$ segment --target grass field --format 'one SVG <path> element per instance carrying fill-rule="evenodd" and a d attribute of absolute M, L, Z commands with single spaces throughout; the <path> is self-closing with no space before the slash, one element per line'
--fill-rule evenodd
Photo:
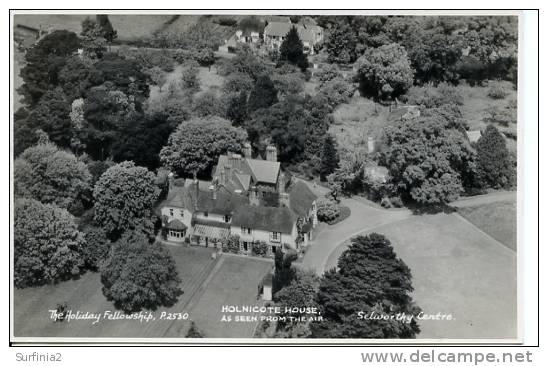
<path fill-rule="evenodd" d="M 497 202 L 471 207 L 463 207 L 459 208 L 459 213 L 473 224 L 511 249 L 516 251 L 517 239 L 517 224 L 516 201 L 512 202 Z"/>
<path fill-rule="evenodd" d="M 260 281 L 272 266 L 272 262 L 248 258 L 225 256 L 215 259 L 211 258 L 212 249 L 194 247 L 168 246 L 177 266 L 182 283 L 183 293 L 176 304 L 168 308 L 162 307 L 151 313 L 157 318 L 153 321 L 143 322 L 136 320 L 109 320 L 103 319 L 94 325 L 91 319 L 56 322 L 51 321 L 49 310 L 57 308 L 57 304 L 66 302 L 73 312 L 77 311 L 103 314 L 107 311 L 116 311 L 112 303 L 108 302 L 102 293 L 99 273 L 86 273 L 80 279 L 36 288 L 18 289 L 14 290 L 14 336 L 19 337 L 145 337 L 157 338 L 162 337 L 179 338 L 185 336 L 192 320 L 196 322 L 198 328 L 210 337 L 244 337 L 251 336 L 255 323 L 221 323 L 221 305 L 257 304 L 257 287 Z M 185 320 L 173 320 L 161 319 L 161 312 L 174 312 L 189 313 L 189 318 Z"/>
<path fill-rule="evenodd" d="M 432 314 L 442 313 L 452 314 L 455 320 L 449 321 L 424 320 L 420 322 L 421 332 L 418 338 L 441 339 L 492 339 L 513 338 L 517 337 L 517 299 L 516 278 L 517 274 L 515 253 L 483 233 L 456 213 L 442 214 L 415 216 L 409 219 L 377 228 L 373 231 L 385 235 L 391 242 L 397 255 L 408 265 L 412 273 L 414 290 L 412 297 L 425 313 Z M 336 248 L 329 258 L 326 269 L 335 266 L 340 255 L 348 247 L 349 241 Z"/>

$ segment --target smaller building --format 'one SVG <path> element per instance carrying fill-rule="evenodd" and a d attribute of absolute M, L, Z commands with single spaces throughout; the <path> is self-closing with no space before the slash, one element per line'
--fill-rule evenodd
<path fill-rule="evenodd" d="M 312 55 L 314 54 L 314 46 L 323 40 L 324 36 L 323 28 L 317 25 L 295 24 L 284 22 L 271 22 L 265 27 L 264 34 L 264 40 L 265 44 L 272 49 L 278 50 L 292 27 L 296 28 L 300 38 L 303 43 L 305 53 Z"/>
<path fill-rule="evenodd" d="M 475 143 L 479 140 L 482 135 L 481 131 L 479 130 L 476 130 L 472 131 L 466 131 L 467 136 L 470 142 L 471 143 Z"/>

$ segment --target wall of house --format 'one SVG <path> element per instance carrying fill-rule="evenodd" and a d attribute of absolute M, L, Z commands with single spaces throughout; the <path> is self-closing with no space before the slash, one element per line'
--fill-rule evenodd
<path fill-rule="evenodd" d="M 207 217 L 204 212 L 196 212 L 195 211 L 194 216 L 197 219 L 207 220 L 219 222 L 225 223 L 225 216 L 223 215 L 212 213 L 208 213 Z"/>
<path fill-rule="evenodd" d="M 172 219 L 177 219 L 187 226 L 187 229 L 191 227 L 192 213 L 186 209 L 179 208 L 175 207 L 167 206 L 161 209 L 161 212 L 163 216 L 167 216 L 169 221 L 174 220 Z M 173 210 L 173 215 L 171 215 L 170 210 Z"/>
<path fill-rule="evenodd" d="M 261 230 L 253 229 L 251 234 L 242 234 L 241 226 L 231 226 L 231 234 L 235 235 L 239 235 L 241 241 L 251 242 L 258 241 L 263 241 L 270 245 L 282 246 L 284 243 L 289 245 L 293 248 L 296 248 L 295 240 L 296 240 L 298 234 L 297 229 L 294 223 L 291 233 L 280 233 L 280 242 L 271 242 L 270 237 L 270 231 Z"/>

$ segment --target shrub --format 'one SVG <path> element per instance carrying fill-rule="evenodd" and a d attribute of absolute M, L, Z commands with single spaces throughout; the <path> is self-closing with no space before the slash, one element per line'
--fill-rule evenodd
<path fill-rule="evenodd" d="M 446 83 L 440 83 L 437 87 L 433 86 L 412 86 L 407 93 L 402 96 L 402 100 L 408 104 L 418 105 L 422 105 L 427 108 L 435 108 L 447 104 L 463 105 L 464 99 L 458 87 L 456 87 Z"/>
<path fill-rule="evenodd" d="M 341 213 L 340 207 L 332 202 L 324 201 L 318 204 L 317 214 L 318 220 L 328 223 L 333 221 L 337 219 Z"/>
<path fill-rule="evenodd" d="M 390 203 L 391 201 L 392 206 L 399 208 L 404 206 L 402 199 L 398 196 L 394 196 L 390 198 Z"/>
<path fill-rule="evenodd" d="M 236 25 L 238 22 L 238 21 L 232 18 L 225 17 L 221 17 L 215 22 L 219 24 L 219 25 L 231 27 Z"/>
<path fill-rule="evenodd" d="M 508 91 L 502 84 L 498 83 L 492 83 L 490 86 L 487 94 L 490 98 L 495 99 L 504 99 L 509 93 Z"/>
<path fill-rule="evenodd" d="M 241 253 L 240 252 L 240 237 L 237 235 L 229 235 L 229 236 L 223 239 L 221 243 L 222 245 L 222 250 L 225 252 L 237 254 Z"/>
<path fill-rule="evenodd" d="M 252 245 L 252 255 L 262 257 L 266 257 L 268 250 L 268 245 L 263 241 L 255 241 Z"/>
<path fill-rule="evenodd" d="M 487 115 L 484 119 L 484 121 L 501 125 L 507 127 L 511 123 L 516 123 L 516 116 L 515 112 L 510 109 L 506 108 L 501 108 L 497 106 L 492 106 L 485 110 Z"/>
<path fill-rule="evenodd" d="M 381 200 L 381 206 L 385 208 L 391 208 L 392 206 L 392 204 L 390 198 L 386 197 L 383 197 Z"/>

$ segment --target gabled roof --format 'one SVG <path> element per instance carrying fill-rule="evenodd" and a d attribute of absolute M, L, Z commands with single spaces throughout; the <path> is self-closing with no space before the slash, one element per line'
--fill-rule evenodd
<path fill-rule="evenodd" d="M 290 187 L 289 196 L 290 199 L 289 204 L 290 207 L 293 212 L 302 217 L 307 215 L 313 203 L 317 198 L 317 197 L 310 189 L 306 183 L 298 181 Z"/>
<path fill-rule="evenodd" d="M 473 131 L 466 131 L 466 133 L 470 142 L 470 143 L 474 143 L 478 141 L 480 139 L 481 135 L 481 131 L 479 130 L 475 130 Z"/>
<path fill-rule="evenodd" d="M 235 226 L 251 228 L 257 230 L 262 230 L 272 232 L 277 232 L 289 234 L 292 232 L 296 218 L 290 209 L 285 207 L 281 208 L 277 207 L 266 207 L 247 205 L 243 205 L 234 212 L 231 225 Z"/>
<path fill-rule="evenodd" d="M 214 213 L 224 215 L 230 215 L 236 208 L 249 202 L 248 197 L 243 195 L 233 194 L 220 189 L 216 193 L 215 198 L 213 190 L 208 189 L 206 190 L 199 189 L 196 192 L 196 185 L 193 183 L 186 187 L 173 187 L 166 200 L 161 206 L 168 207 L 185 208 L 191 212 L 198 211 Z"/>
<path fill-rule="evenodd" d="M 292 24 L 288 22 L 282 22 L 275 21 L 268 23 L 269 24 L 265 27 L 264 34 L 270 36 L 283 36 L 287 35 L 287 34 L 293 25 L 294 24 Z"/>
<path fill-rule="evenodd" d="M 264 160 L 250 159 L 245 159 L 245 161 L 249 167 L 251 171 L 253 176 L 257 182 L 261 182 L 265 183 L 276 184 L 277 182 L 280 169 L 280 163 L 271 161 Z"/>

